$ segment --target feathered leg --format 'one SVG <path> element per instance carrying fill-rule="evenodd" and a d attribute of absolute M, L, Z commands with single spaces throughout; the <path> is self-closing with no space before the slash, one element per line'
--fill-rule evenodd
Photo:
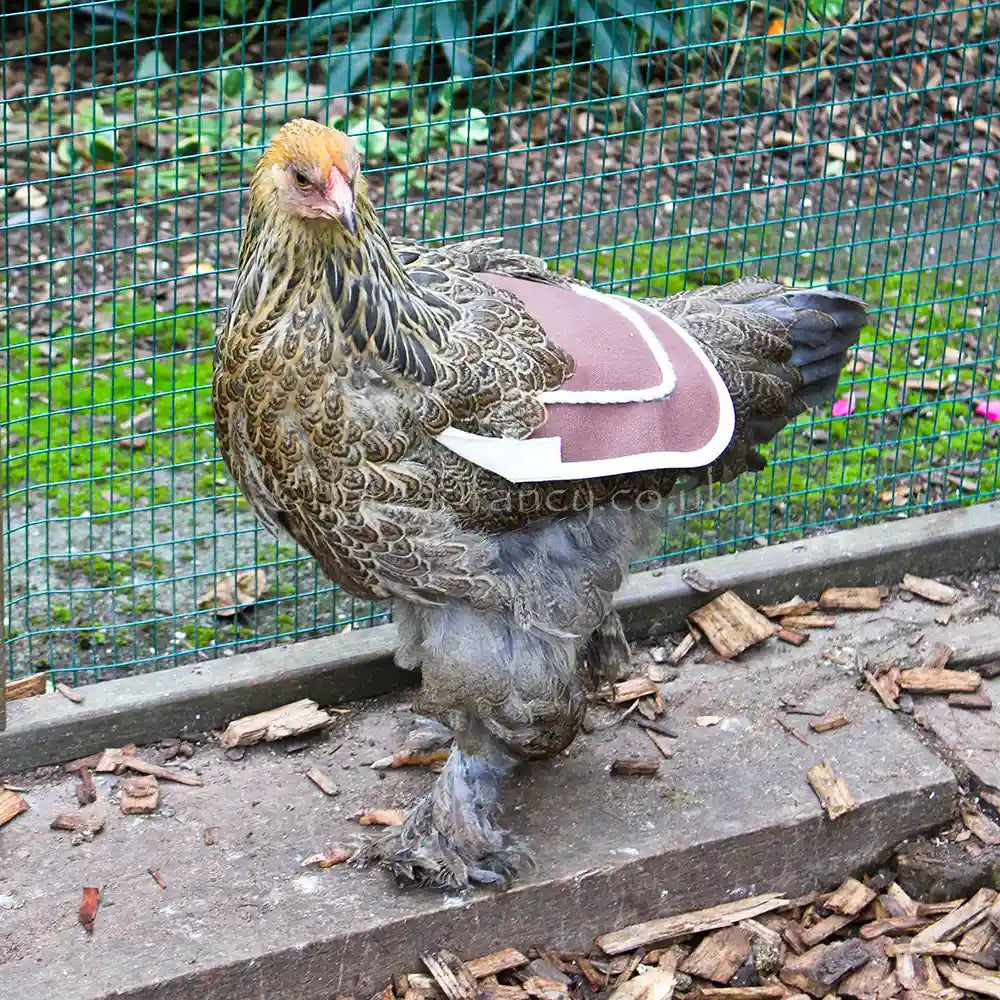
<path fill-rule="evenodd" d="M 591 673 L 612 677 L 629 653 L 620 622 L 610 605 L 623 576 L 631 549 L 653 519 L 633 511 L 608 508 L 509 533 L 500 539 L 496 564 L 499 591 L 510 595 L 499 608 L 480 608 L 459 600 L 437 606 L 407 607 L 401 622 L 404 662 L 423 668 L 423 687 L 416 707 L 455 733 L 455 746 L 429 794 L 416 805 L 401 828 L 391 830 L 359 852 L 356 864 L 381 863 L 403 879 L 444 888 L 465 888 L 470 882 L 505 885 L 528 857 L 499 825 L 499 798 L 503 779 L 518 762 L 548 758 L 564 750 L 579 732 L 586 710 L 586 687 Z"/>

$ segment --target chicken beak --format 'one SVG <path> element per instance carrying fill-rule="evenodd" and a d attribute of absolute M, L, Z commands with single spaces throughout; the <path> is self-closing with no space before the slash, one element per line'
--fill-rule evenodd
<path fill-rule="evenodd" d="M 351 187 L 339 172 L 335 172 L 327 186 L 325 194 L 325 203 L 323 207 L 323 213 L 325 217 L 338 222 L 352 235 L 357 235 L 357 220 L 354 193 Z"/>

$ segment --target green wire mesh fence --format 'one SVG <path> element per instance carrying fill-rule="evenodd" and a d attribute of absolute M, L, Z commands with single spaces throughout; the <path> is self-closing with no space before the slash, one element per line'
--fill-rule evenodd
<path fill-rule="evenodd" d="M 2 419 L 8 638 L 13 675 L 51 668 L 85 681 L 386 620 L 392 610 L 335 593 L 290 541 L 259 530 L 215 454 L 209 391 L 214 324 L 233 279 L 248 173 L 274 127 L 300 114 L 345 127 L 358 138 L 375 196 L 392 231 L 429 239 L 491 234 L 623 294 L 659 294 L 756 271 L 791 284 L 838 284 L 866 297 L 878 314 L 832 407 L 803 417 L 774 444 L 766 472 L 709 495 L 678 501 L 653 560 L 689 558 L 996 496 L 1000 391 L 997 350 L 1000 250 L 994 251 L 1000 148 L 1000 93 L 996 87 L 1000 3 L 854 2 L 675 4 L 668 0 L 461 0 L 309 0 L 30 4 L 2 14 L 4 351 L 7 367 Z"/>

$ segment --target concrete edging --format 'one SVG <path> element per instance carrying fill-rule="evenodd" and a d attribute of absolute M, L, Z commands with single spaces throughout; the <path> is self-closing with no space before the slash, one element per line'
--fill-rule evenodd
<path fill-rule="evenodd" d="M 203 732 L 223 726 L 231 719 L 306 696 L 325 704 L 375 697 L 418 680 L 391 663 L 396 643 L 396 627 L 388 625 L 337 636 L 326 637 L 193 665 L 103 682 L 86 689 L 86 701 L 76 706 L 56 693 L 14 702 L 7 706 L 7 730 L 0 734 L 0 774 L 70 759 L 126 742 L 146 743 L 184 732 Z M 684 581 L 684 566 L 634 574 L 616 601 L 629 634 L 637 638 L 663 634 L 682 627 L 686 616 L 717 593 L 731 589 L 750 601 L 761 603 L 783 600 L 796 592 L 809 599 L 828 586 L 894 584 L 909 570 L 930 577 L 1000 566 L 1000 501 L 915 518 L 864 527 L 697 562 L 700 577 L 712 586 L 710 592 L 696 591 Z M 978 648 L 965 654 L 968 662 L 993 658 L 990 651 Z M 1000 657 L 1000 637 L 984 636 L 990 648 Z"/>

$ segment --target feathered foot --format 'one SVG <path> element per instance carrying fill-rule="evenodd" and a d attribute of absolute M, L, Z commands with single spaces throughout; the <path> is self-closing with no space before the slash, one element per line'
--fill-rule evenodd
<path fill-rule="evenodd" d="M 389 869 L 402 881 L 446 889 L 463 889 L 474 883 L 503 887 L 515 876 L 521 864 L 529 860 L 526 854 L 512 845 L 506 832 L 494 822 L 502 780 L 511 768 L 509 762 L 498 755 L 494 761 L 464 753 L 454 745 L 445 766 L 432 789 L 412 810 L 401 827 L 393 828 L 361 849 L 351 862 L 360 866 L 379 864 Z"/>

